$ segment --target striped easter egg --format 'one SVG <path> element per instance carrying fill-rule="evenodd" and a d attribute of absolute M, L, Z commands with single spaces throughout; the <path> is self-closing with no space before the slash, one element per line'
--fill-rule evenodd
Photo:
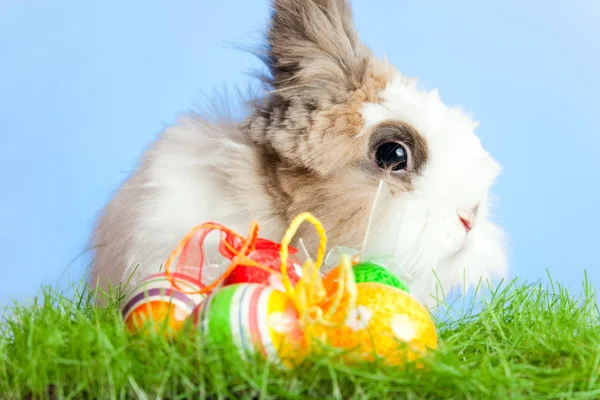
<path fill-rule="evenodd" d="M 284 293 L 266 285 L 253 283 L 243 283 L 225 286 L 212 294 L 194 312 L 194 321 L 207 341 L 237 348 L 242 358 L 248 360 L 248 355 L 259 353 L 273 363 L 289 367 L 302 358 L 303 336 L 298 323 L 298 314 L 292 303 Z"/>
<path fill-rule="evenodd" d="M 198 280 L 188 275 L 177 273 L 170 274 L 175 278 L 176 288 L 164 273 L 158 273 L 148 277 L 130 291 L 121 303 L 121 312 L 127 328 L 132 332 L 138 332 L 149 325 L 158 332 L 166 326 L 168 335 L 181 329 L 186 319 L 203 300 L 206 295 L 187 293 L 197 291 L 202 287 Z"/>

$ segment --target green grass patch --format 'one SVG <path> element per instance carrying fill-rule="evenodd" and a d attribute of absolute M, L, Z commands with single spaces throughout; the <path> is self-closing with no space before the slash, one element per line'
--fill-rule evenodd
<path fill-rule="evenodd" d="M 600 320 L 595 295 L 587 283 L 581 296 L 573 297 L 560 285 L 520 284 L 516 281 L 498 288 L 479 298 L 480 312 L 468 311 L 455 315 L 450 313 L 438 324 L 440 343 L 439 350 L 425 359 L 425 367 L 420 369 L 409 365 L 402 371 L 376 363 L 349 366 L 337 361 L 334 353 L 309 359 L 292 372 L 285 372 L 259 360 L 244 364 L 230 349 L 208 348 L 194 335 L 182 335 L 171 343 L 159 336 L 127 335 L 116 304 L 100 310 L 92 305 L 88 294 L 66 297 L 48 288 L 43 289 L 33 306 L 12 305 L 0 328 L 0 399 L 42 398 L 71 399 L 326 399 L 500 399 L 519 398 L 542 399 L 600 399 Z"/>

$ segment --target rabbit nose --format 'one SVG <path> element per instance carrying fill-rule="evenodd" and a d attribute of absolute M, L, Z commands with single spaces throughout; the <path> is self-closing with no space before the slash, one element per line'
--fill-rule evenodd
<path fill-rule="evenodd" d="M 471 231 L 472 227 L 472 223 L 473 217 L 471 214 L 461 210 L 457 210 L 457 214 L 459 219 L 463 225 L 467 233 Z"/>

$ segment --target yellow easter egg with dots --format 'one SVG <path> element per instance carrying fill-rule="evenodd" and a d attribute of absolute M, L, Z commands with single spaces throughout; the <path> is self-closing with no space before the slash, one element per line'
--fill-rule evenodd
<path fill-rule="evenodd" d="M 437 335 L 434 323 L 428 310 L 424 307 L 410 294 L 395 287 L 377 283 L 356 283 L 356 299 L 353 307 L 348 307 L 349 296 L 343 296 L 337 306 L 332 307 L 331 300 L 329 304 L 324 304 L 324 310 L 331 309 L 333 313 L 328 320 L 334 323 L 333 327 L 322 325 L 317 328 L 318 335 L 332 347 L 352 350 L 347 358 L 351 360 L 373 361 L 375 354 L 391 364 L 398 365 L 407 360 L 412 361 L 423 356 L 428 350 L 437 348 Z"/>

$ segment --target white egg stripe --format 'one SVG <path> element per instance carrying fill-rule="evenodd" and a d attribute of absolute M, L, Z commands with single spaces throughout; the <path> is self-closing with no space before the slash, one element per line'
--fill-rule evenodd
<path fill-rule="evenodd" d="M 206 294 L 186 294 L 194 303 L 198 305 L 202 303 L 206 298 L 207 297 Z"/>
<path fill-rule="evenodd" d="M 183 310 L 187 312 L 192 312 L 194 307 L 189 305 L 189 303 L 173 297 L 166 295 L 155 295 L 157 296 L 146 297 L 135 303 L 130 309 L 127 314 L 125 319 L 136 309 L 140 306 L 147 303 L 151 301 L 160 301 L 174 305 L 174 306 Z"/>
<path fill-rule="evenodd" d="M 262 289 L 256 285 L 244 285 L 244 293 L 240 303 L 240 308 L 242 312 L 238 315 L 239 321 L 238 331 L 245 355 L 249 352 L 253 352 L 253 346 L 250 327 L 249 325 L 251 312 L 252 313 L 257 311 L 251 309 L 251 302 L 252 298 L 256 292 Z"/>
<path fill-rule="evenodd" d="M 258 327 L 262 344 L 264 347 L 270 361 L 275 362 L 280 361 L 279 355 L 271 337 L 271 329 L 269 325 L 269 317 L 268 306 L 270 298 L 274 291 L 272 288 L 268 287 L 261 293 L 261 296 L 258 302 Z"/>
<path fill-rule="evenodd" d="M 172 282 L 162 277 L 157 277 L 141 283 L 128 293 L 128 295 L 123 299 L 122 304 L 126 304 L 134 297 L 141 292 L 156 288 L 169 289 L 173 288 Z M 199 287 L 187 281 L 179 279 L 176 279 L 177 284 L 183 288 L 192 291 L 192 290 L 196 291 L 200 289 Z"/>
<path fill-rule="evenodd" d="M 161 301 L 169 303 L 169 302 L 176 307 L 185 311 L 185 312 L 190 313 L 193 311 L 193 307 L 191 307 L 186 303 L 170 296 L 164 295 L 158 296 L 145 297 L 133 305 L 128 312 L 124 317 L 124 320 L 127 320 L 130 316 L 139 306 L 144 304 L 150 301 Z"/>
<path fill-rule="evenodd" d="M 230 332 L 234 346 L 238 349 L 238 351 L 242 358 L 246 359 L 245 358 L 244 346 L 240 332 L 240 317 L 244 312 L 245 310 L 242 306 L 242 300 L 247 287 L 245 285 L 236 288 L 232 297 L 231 302 L 229 320 Z"/>
<path fill-rule="evenodd" d="M 127 319 L 132 312 L 142 304 L 149 302 L 149 301 L 160 300 L 166 297 L 170 299 L 172 297 L 166 295 L 163 290 L 159 295 L 153 294 L 155 295 L 151 295 L 147 292 L 150 290 L 159 289 L 159 290 L 164 288 L 148 288 L 146 291 L 137 293 L 129 301 L 123 302 L 123 306 L 121 308 L 122 313 L 126 309 L 128 309 L 127 313 L 124 315 L 124 319 Z M 140 297 L 134 302 L 136 296 Z M 138 295 L 143 294 L 143 297 Z"/>
<path fill-rule="evenodd" d="M 132 296 L 124 300 L 121 304 L 121 310 L 123 313 L 127 309 L 126 315 L 129 315 L 130 312 L 141 304 L 150 301 L 155 301 L 156 299 L 160 299 L 159 296 L 167 297 L 167 300 L 171 298 L 176 301 L 181 301 L 190 302 L 195 305 L 199 304 L 199 303 L 183 292 L 175 291 L 171 295 L 167 295 L 167 292 L 173 289 L 169 286 L 166 287 L 159 285 L 154 286 L 148 286 L 144 288 L 144 290 L 134 292 Z M 159 291 L 160 294 L 154 293 L 149 292 Z M 191 306 L 187 305 L 186 308 Z"/>

